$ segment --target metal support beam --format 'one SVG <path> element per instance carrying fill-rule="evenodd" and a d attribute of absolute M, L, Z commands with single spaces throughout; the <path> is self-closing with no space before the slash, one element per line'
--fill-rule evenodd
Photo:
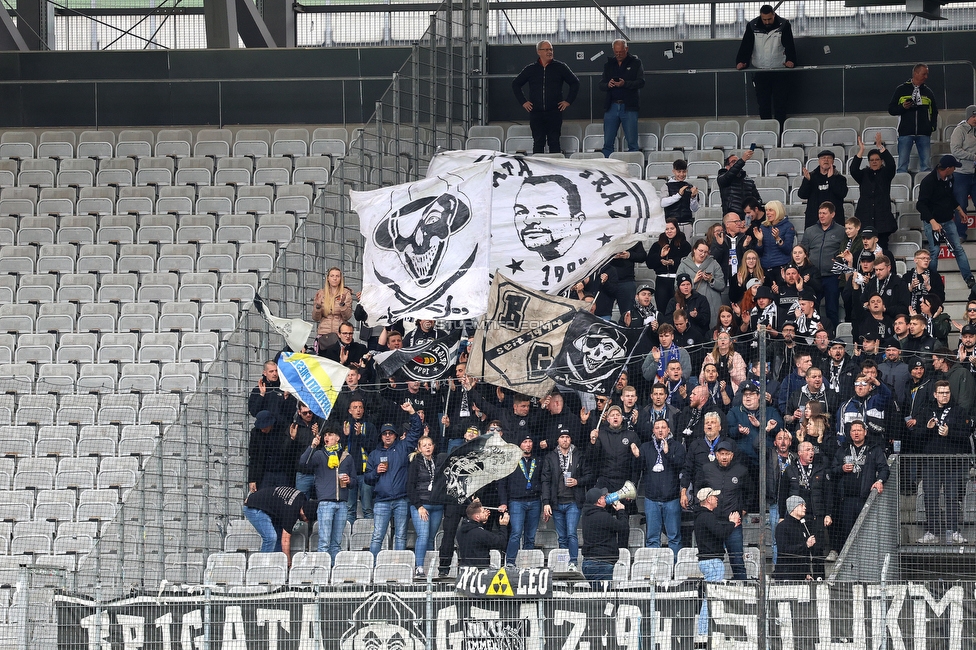
<path fill-rule="evenodd" d="M 53 31 L 54 23 L 54 6 L 44 0 L 17 0 L 16 7 L 18 22 L 17 28 L 26 45 L 29 50 L 41 50 L 52 49 L 54 35 Z"/>
<path fill-rule="evenodd" d="M 0 51 L 28 51 L 29 49 L 25 40 L 18 30 L 5 7 L 0 7 Z"/>
<path fill-rule="evenodd" d="M 271 36 L 278 47 L 292 48 L 296 46 L 297 35 L 296 26 L 296 7 L 301 6 L 294 0 L 264 0 L 262 7 L 263 19 Z"/>
<path fill-rule="evenodd" d="M 238 34 L 246 47 L 258 47 L 273 48 L 277 47 L 252 0 L 204 0 L 204 11 L 207 36 L 207 47 L 213 49 L 237 49 L 239 45 Z"/>

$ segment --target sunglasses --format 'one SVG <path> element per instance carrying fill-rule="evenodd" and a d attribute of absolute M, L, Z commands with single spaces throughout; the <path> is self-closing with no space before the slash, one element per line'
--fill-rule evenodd
<path fill-rule="evenodd" d="M 496 426 L 490 426 L 492 427 L 488 427 L 488 431 L 491 432 L 500 432 L 501 430 L 501 428 Z"/>
<path fill-rule="evenodd" d="M 866 382 L 862 382 L 855 382 L 854 385 L 857 386 L 866 386 L 870 385 Z"/>

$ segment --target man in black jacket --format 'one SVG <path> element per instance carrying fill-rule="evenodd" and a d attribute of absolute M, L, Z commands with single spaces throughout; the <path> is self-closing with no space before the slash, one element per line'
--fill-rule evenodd
<path fill-rule="evenodd" d="M 542 469 L 540 459 L 533 454 L 533 441 L 531 436 L 525 435 L 519 445 L 522 451 L 522 457 L 519 462 L 519 466 L 507 477 L 498 481 L 499 498 L 501 503 L 500 510 L 509 512 L 511 519 L 511 531 L 506 553 L 506 564 L 514 567 L 519 548 L 534 549 L 536 534 L 542 512 L 541 496 L 542 492 Z"/>
<path fill-rule="evenodd" d="M 706 582 L 718 582 L 723 580 L 725 575 L 724 558 L 728 538 L 735 530 L 739 530 L 741 535 L 741 516 L 739 512 L 733 512 L 723 516 L 718 509 L 721 492 L 710 487 L 701 487 L 696 496 L 701 508 L 695 520 L 694 528 L 698 552 L 698 564 Z M 698 621 L 697 634 L 703 636 L 708 634 L 708 615 L 707 602 L 703 599 Z"/>
<path fill-rule="evenodd" d="M 919 185 L 917 207 L 923 222 L 923 227 L 932 261 L 930 267 L 933 272 L 937 272 L 940 245 L 935 239 L 937 231 L 947 241 L 956 259 L 960 272 L 971 289 L 976 283 L 965 251 L 962 245 L 959 233 L 952 221 L 956 213 L 964 222 L 967 218 L 964 208 L 959 205 L 954 194 L 954 170 L 961 165 L 952 155 L 943 155 L 935 169 L 923 178 Z"/>
<path fill-rule="evenodd" d="M 645 546 L 652 548 L 660 547 L 662 529 L 667 534 L 669 547 L 676 557 L 681 547 L 681 537 L 680 524 L 681 517 L 680 492 L 680 474 L 684 465 L 686 452 L 683 443 L 672 436 L 667 420 L 658 418 L 653 425 L 653 439 L 639 447 L 636 443 L 631 443 L 631 450 L 635 457 L 643 457 L 642 466 L 644 472 L 645 512 L 647 523 Z"/>
<path fill-rule="evenodd" d="M 599 86 L 601 91 L 606 92 L 604 123 L 604 145 L 602 152 L 607 159 L 613 153 L 618 130 L 622 125 L 627 144 L 627 150 L 632 152 L 641 151 L 638 140 L 639 89 L 644 88 L 645 82 L 641 61 L 635 56 L 629 55 L 627 42 L 623 39 L 616 39 L 611 46 L 615 55 L 607 60 Z"/>
<path fill-rule="evenodd" d="M 291 431 L 276 422 L 274 416 L 268 411 L 262 411 L 257 414 L 254 427 L 251 432 L 249 443 L 248 476 L 249 492 L 253 493 L 262 488 L 294 485 L 296 453 L 303 451 L 291 436 Z"/>
<path fill-rule="evenodd" d="M 570 571 L 576 572 L 579 550 L 577 528 L 580 519 L 584 498 L 584 486 L 590 482 L 590 477 L 586 471 L 587 466 L 583 461 L 583 452 L 573 444 L 573 438 L 569 430 L 564 430 L 558 435 L 556 447 L 546 455 L 542 469 L 542 492 L 543 516 L 547 521 L 551 516 L 555 521 L 558 543 L 558 547 L 569 551 Z"/>
<path fill-rule="evenodd" d="M 815 572 L 812 565 L 814 549 L 818 541 L 806 521 L 806 505 L 804 499 L 798 496 L 790 496 L 786 502 L 788 512 L 775 533 L 777 544 L 780 548 L 780 560 L 776 565 L 774 577 L 779 580 L 803 581 L 813 579 Z"/>
<path fill-rule="evenodd" d="M 555 60 L 551 42 L 544 40 L 538 43 L 537 48 L 538 57 L 537 61 L 525 67 L 513 81 L 512 86 L 517 100 L 530 115 L 530 127 L 533 139 L 533 153 L 544 153 L 547 142 L 551 153 L 561 153 L 559 138 L 561 132 L 562 114 L 575 100 L 580 88 L 580 81 L 565 63 Z M 529 86 L 529 99 L 526 99 L 522 89 L 527 82 Z M 562 87 L 564 83 L 569 87 L 568 95 L 563 99 Z"/>
<path fill-rule="evenodd" d="M 798 190 L 798 196 L 803 199 L 807 199 L 807 206 L 805 212 L 805 228 L 810 228 L 818 222 L 818 216 L 820 205 L 825 202 L 829 202 L 834 206 L 837 220 L 841 223 L 845 222 L 844 205 L 844 199 L 848 192 L 847 180 L 843 173 L 834 167 L 835 155 L 831 150 L 824 150 L 818 153 L 819 166 L 812 172 L 804 166 L 802 170 L 803 180 Z"/>
<path fill-rule="evenodd" d="M 466 509 L 466 518 L 460 525 L 457 532 L 458 563 L 462 566 L 488 567 L 490 562 L 490 550 L 504 551 L 508 543 L 508 536 L 507 526 L 509 522 L 509 513 L 503 513 L 499 520 L 502 530 L 498 532 L 492 532 L 486 529 L 485 525 L 491 513 L 489 509 L 483 507 L 480 501 L 474 501 Z"/>
<path fill-rule="evenodd" d="M 750 149 L 744 151 L 741 158 L 732 153 L 725 159 L 725 168 L 720 170 L 716 181 L 719 187 L 722 201 L 722 210 L 724 214 L 733 212 L 745 218 L 744 206 L 748 199 L 753 199 L 762 206 L 762 200 L 755 183 L 744 171 L 745 162 L 751 159 L 754 151 Z"/>
<path fill-rule="evenodd" d="M 744 465 L 733 460 L 737 448 L 733 440 L 725 439 L 718 444 L 715 461 L 705 464 L 700 473 L 699 479 L 701 484 L 720 490 L 722 494 L 719 502 L 718 515 L 723 517 L 736 513 L 743 517 L 746 512 L 745 504 L 746 500 L 745 488 L 748 477 L 748 471 Z M 734 580 L 745 580 L 747 576 L 743 556 L 743 542 L 742 528 L 738 527 L 730 533 L 725 542 Z"/>
<path fill-rule="evenodd" d="M 828 472 L 828 461 L 823 454 L 816 454 L 812 441 L 804 441 L 799 444 L 795 460 L 786 469 L 779 483 L 778 513 L 787 511 L 787 498 L 795 496 L 803 498 L 807 506 L 806 517 L 819 542 L 814 559 L 814 567 L 818 575 L 823 575 L 824 558 L 822 552 L 830 548 L 825 530 L 833 524 L 833 485 Z M 825 559 L 833 563 L 837 558 L 837 551 L 830 551 Z"/>
<path fill-rule="evenodd" d="M 908 172 L 911 149 L 914 143 L 918 153 L 921 173 L 930 171 L 931 134 L 938 129 L 938 113 L 935 94 L 925 83 L 928 77 L 929 71 L 927 64 L 919 63 L 913 67 L 911 79 L 897 87 L 890 101 L 888 110 L 889 114 L 899 117 L 898 134 L 898 148 L 899 158 L 897 172 L 901 173 Z"/>
<path fill-rule="evenodd" d="M 629 537 L 629 518 L 623 504 L 618 500 L 612 504 L 613 514 L 606 510 L 606 501 L 607 489 L 593 487 L 586 492 L 582 516 L 583 547 L 584 559 L 582 569 L 584 576 L 588 578 L 594 588 L 599 587 L 598 582 L 612 579 L 614 566 L 619 556 L 618 539 Z"/>
<path fill-rule="evenodd" d="M 835 454 L 831 471 L 832 480 L 836 481 L 835 492 L 835 511 L 839 517 L 837 535 L 831 537 L 832 550 L 840 551 L 846 542 L 855 522 L 872 490 L 881 493 L 890 474 L 887 459 L 882 448 L 866 441 L 867 430 L 864 421 L 856 420 L 850 424 L 849 442 L 838 448 Z"/>

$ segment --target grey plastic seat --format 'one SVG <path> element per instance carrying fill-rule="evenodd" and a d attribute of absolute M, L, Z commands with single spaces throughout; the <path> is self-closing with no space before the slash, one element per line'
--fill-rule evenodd
<path fill-rule="evenodd" d="M 94 302 L 97 282 L 97 278 L 89 273 L 78 273 L 74 274 L 68 274 L 60 276 L 60 284 L 57 297 L 59 302 L 84 303 L 90 303 Z"/>
<path fill-rule="evenodd" d="M 205 156 L 192 156 L 180 160 L 175 176 L 175 184 L 178 186 L 212 186 L 215 164 L 213 159 Z"/>
<path fill-rule="evenodd" d="M 193 140 L 192 132 L 188 129 L 160 129 L 156 135 L 156 142 L 153 153 L 157 156 L 167 156 L 178 159 L 191 156 L 191 147 Z"/>
<path fill-rule="evenodd" d="M 63 188 L 90 188 L 94 185 L 96 169 L 95 161 L 88 158 L 67 158 L 61 161 L 57 177 L 57 186 Z"/>
<path fill-rule="evenodd" d="M 123 187 L 119 189 L 119 197 L 116 203 L 116 212 L 120 215 L 148 215 L 154 213 L 154 206 L 156 198 L 156 190 L 152 187 Z"/>
<path fill-rule="evenodd" d="M 37 147 L 36 154 L 38 158 L 45 157 L 56 159 L 70 159 L 74 157 L 74 151 L 77 140 L 76 134 L 72 131 L 67 130 L 63 131 L 45 131 L 41 133 Z"/>
<path fill-rule="evenodd" d="M 196 141 L 193 146 L 193 154 L 195 157 L 200 156 L 205 156 L 217 159 L 230 155 L 230 142 L 232 141 L 233 135 L 229 129 L 200 129 L 196 135 Z"/>
<path fill-rule="evenodd" d="M 160 248 L 160 254 L 157 261 L 157 271 L 161 273 L 192 273 L 194 269 L 195 260 L 197 256 L 197 246 L 194 244 L 163 244 Z"/>

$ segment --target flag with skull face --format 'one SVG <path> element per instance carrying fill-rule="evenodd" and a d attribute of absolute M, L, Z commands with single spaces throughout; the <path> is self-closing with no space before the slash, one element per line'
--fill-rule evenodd
<path fill-rule="evenodd" d="M 607 395 L 627 360 L 632 344 L 629 340 L 626 329 L 587 312 L 578 312 L 566 332 L 561 349 L 546 373 L 559 385 L 583 392 Z"/>
<path fill-rule="evenodd" d="M 491 166 L 481 163 L 412 183 L 365 192 L 351 192 L 352 207 L 359 215 L 365 240 L 361 305 L 370 316 L 370 325 L 390 324 L 405 316 L 421 319 L 461 320 L 482 315 L 487 303 L 490 224 L 483 206 L 474 203 L 474 197 L 484 197 L 484 191 L 490 182 Z"/>

